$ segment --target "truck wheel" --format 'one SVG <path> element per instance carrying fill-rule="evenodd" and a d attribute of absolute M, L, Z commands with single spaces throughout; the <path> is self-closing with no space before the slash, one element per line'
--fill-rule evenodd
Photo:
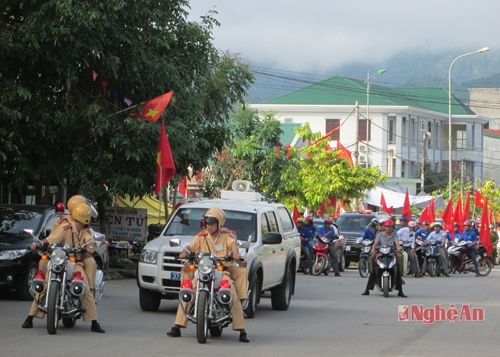
<path fill-rule="evenodd" d="M 161 297 L 160 293 L 140 288 L 139 291 L 139 298 L 140 306 L 143 311 L 157 311 L 159 307 L 161 301 Z"/>
<path fill-rule="evenodd" d="M 288 309 L 290 303 L 292 291 L 291 277 L 292 277 L 291 267 L 289 266 L 285 273 L 285 275 L 280 285 L 271 289 L 271 302 L 273 310 L 281 310 L 283 311 Z"/>
<path fill-rule="evenodd" d="M 244 310 L 244 315 L 245 313 L 246 318 L 253 318 L 255 315 L 256 310 L 258 302 L 258 298 L 260 294 L 260 285 L 258 277 L 255 275 L 249 282 L 249 289 L 250 291 L 247 302 L 247 306 Z"/>

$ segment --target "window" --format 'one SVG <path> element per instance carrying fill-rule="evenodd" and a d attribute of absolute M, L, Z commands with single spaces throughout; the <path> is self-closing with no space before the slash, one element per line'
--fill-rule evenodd
<path fill-rule="evenodd" d="M 266 214 L 269 224 L 270 232 L 279 232 L 278 226 L 277 224 L 277 220 L 274 212 L 267 212 Z"/>
<path fill-rule="evenodd" d="M 370 141 L 371 139 L 371 120 L 361 119 L 359 121 L 358 136 L 359 134 L 359 141 Z"/>
<path fill-rule="evenodd" d="M 261 235 L 264 239 L 269 230 L 269 227 L 266 216 L 267 215 L 263 214 L 261 216 L 261 228 L 260 226 L 261 231 Z"/>
<path fill-rule="evenodd" d="M 466 131 L 464 130 L 457 130 L 456 134 L 457 134 L 456 144 L 456 148 L 459 149 L 465 149 L 467 146 L 467 138 Z"/>
<path fill-rule="evenodd" d="M 292 231 L 294 227 L 293 221 L 288 210 L 284 207 L 279 207 L 278 209 L 278 213 L 281 220 L 282 221 L 283 229 L 285 232 Z"/>
<path fill-rule="evenodd" d="M 402 143 L 403 145 L 407 145 L 409 140 L 408 135 L 408 121 L 405 116 L 402 119 Z"/>
<path fill-rule="evenodd" d="M 396 133 L 396 118 L 393 116 L 389 116 L 388 119 L 388 142 L 391 144 L 395 143 Z"/>
<path fill-rule="evenodd" d="M 334 131 L 333 132 L 330 137 L 330 140 L 334 140 L 336 141 L 340 140 L 340 120 L 338 119 L 326 119 L 325 126 L 325 133 L 327 133 L 333 130 L 334 129 L 338 129 Z"/>

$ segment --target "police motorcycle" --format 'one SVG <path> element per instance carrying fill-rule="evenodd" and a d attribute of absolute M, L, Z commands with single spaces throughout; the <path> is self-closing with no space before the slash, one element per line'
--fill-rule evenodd
<path fill-rule="evenodd" d="M 440 249 L 441 242 L 433 239 L 434 240 L 425 240 L 423 243 L 424 252 L 425 256 L 423 263 L 422 269 L 422 273 L 427 272 L 432 277 L 439 274 L 441 269 L 440 261 L 439 257 L 440 255 Z"/>
<path fill-rule="evenodd" d="M 477 244 L 476 242 L 460 241 L 456 238 L 455 238 L 452 244 L 447 249 L 449 256 L 449 264 L 450 272 L 466 272 L 468 271 L 475 272 L 474 264 L 472 258 L 469 253 L 470 247 Z M 479 245 L 476 256 L 478 267 L 478 274 L 481 276 L 485 276 L 489 275 L 493 267 L 493 263 L 490 258 L 485 256 L 485 250 L 483 246 Z"/>
<path fill-rule="evenodd" d="M 78 248 L 71 248 L 66 244 L 62 246 L 54 244 L 50 247 L 44 247 L 40 248 L 41 260 L 48 260 L 47 268 L 48 276 L 46 280 L 44 270 L 38 269 L 34 277 L 31 288 L 33 294 L 44 294 L 41 302 L 39 308 L 46 313 L 47 325 L 47 332 L 50 334 L 56 334 L 61 319 L 64 327 L 71 328 L 75 326 L 76 320 L 80 318 L 84 314 L 83 303 L 85 292 L 84 276 L 80 271 L 76 271 L 76 255 L 85 252 L 85 246 L 89 244 L 93 244 L 93 240 Z M 104 281 L 104 276 L 102 270 L 97 270 L 95 280 L 94 299 L 96 303 L 100 301 L 103 293 Z"/>
<path fill-rule="evenodd" d="M 369 268 L 368 259 L 371 254 L 371 251 L 374 241 L 369 239 L 363 239 L 361 242 L 362 246 L 361 248 L 360 255 L 358 263 L 358 271 L 361 277 L 366 278 L 369 274 Z"/>
<path fill-rule="evenodd" d="M 376 260 L 375 268 L 376 276 L 376 285 L 381 292 L 383 292 L 384 297 L 389 297 L 389 292 L 395 289 L 396 281 L 397 267 L 397 263 L 395 255 L 394 248 L 386 245 L 385 245 L 378 248 L 379 255 Z"/>

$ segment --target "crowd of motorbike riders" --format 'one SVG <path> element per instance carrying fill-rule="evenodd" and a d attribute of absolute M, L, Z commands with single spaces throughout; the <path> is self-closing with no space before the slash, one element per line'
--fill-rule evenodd
<path fill-rule="evenodd" d="M 389 246 L 394 254 L 397 262 L 394 280 L 395 289 L 399 291 L 398 296 L 407 297 L 403 291 L 404 279 L 403 254 L 409 263 L 409 272 L 416 278 L 421 278 L 430 270 L 427 265 L 427 247 L 433 245 L 437 251 L 435 269 L 428 274 L 449 277 L 449 273 L 468 273 L 464 263 L 467 257 L 473 266 L 476 276 L 480 276 L 477 258 L 478 254 L 484 257 L 484 252 L 479 239 L 478 223 L 473 220 L 466 220 L 461 227 L 458 222 L 453 223 L 454 230 L 452 234 L 444 230 L 441 222 L 415 221 L 408 221 L 407 217 L 402 216 L 396 223 L 391 219 L 380 221 L 374 217 L 363 232 L 362 241 L 371 241 L 371 251 L 368 261 L 368 267 L 370 273 L 366 287 L 361 295 L 369 295 L 369 291 L 374 289 L 377 277 L 375 262 L 381 246 Z M 306 274 L 312 274 L 315 256 L 318 249 L 317 245 L 320 240 L 328 244 L 328 253 L 331 264 L 322 272 L 327 276 L 330 265 L 333 269 L 336 276 L 340 276 L 339 269 L 339 251 L 341 245 L 337 244 L 342 238 L 337 235 L 333 225 L 333 218 L 325 217 L 322 226 L 315 226 L 313 215 L 298 218 L 297 226 L 301 239 L 302 259 L 302 271 Z M 458 246 L 457 254 L 449 254 L 448 250 Z M 492 235 L 494 246 L 498 237 L 494 239 Z"/>

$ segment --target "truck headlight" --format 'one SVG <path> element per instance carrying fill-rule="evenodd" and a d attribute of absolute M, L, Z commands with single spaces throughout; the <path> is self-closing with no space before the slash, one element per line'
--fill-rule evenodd
<path fill-rule="evenodd" d="M 26 249 L 20 249 L 16 250 L 10 250 L 0 251 L 0 260 L 11 260 L 16 259 L 23 256 L 27 253 L 28 250 Z"/>
<path fill-rule="evenodd" d="M 157 252 L 155 251 L 144 249 L 143 249 L 140 256 L 140 262 L 146 263 L 149 264 L 156 264 L 157 262 Z"/>

